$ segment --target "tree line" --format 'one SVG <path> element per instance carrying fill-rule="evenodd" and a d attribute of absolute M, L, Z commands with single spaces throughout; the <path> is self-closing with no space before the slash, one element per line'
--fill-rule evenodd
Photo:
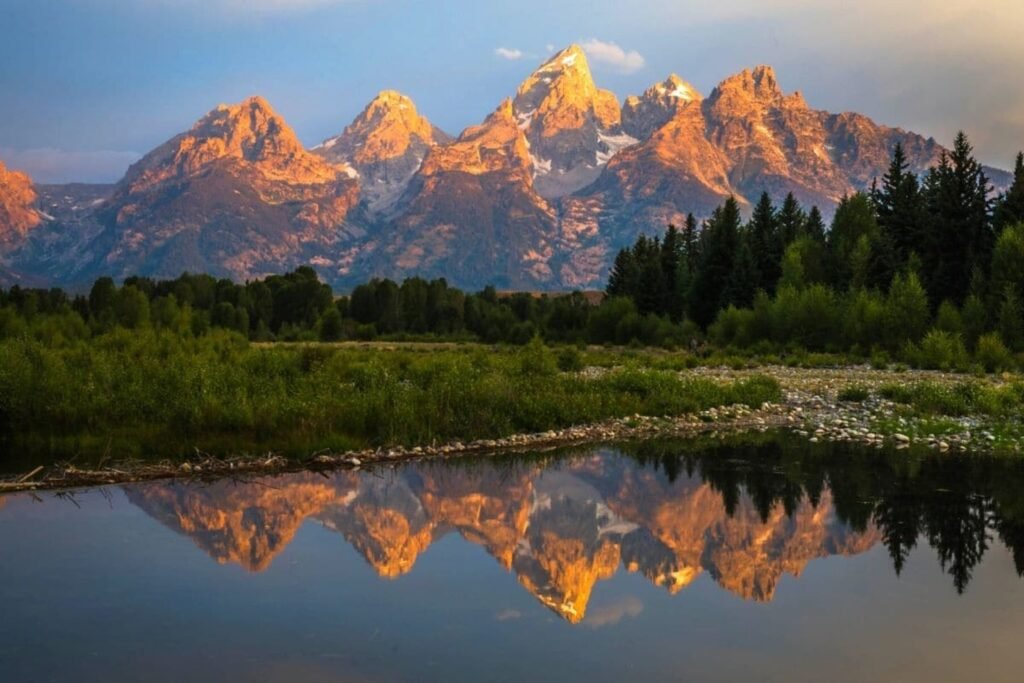
<path fill-rule="evenodd" d="M 625 451 L 645 464 L 663 471 L 670 482 L 682 476 L 698 477 L 721 494 L 726 513 L 732 515 L 746 494 L 764 522 L 779 504 L 790 517 L 805 500 L 816 506 L 829 494 L 837 519 L 859 533 L 877 527 L 898 576 L 903 572 L 917 546 L 931 546 L 959 594 L 965 590 L 997 537 L 1009 550 L 1018 575 L 1024 576 L 1024 519 L 1017 504 L 1024 471 L 1017 462 L 997 459 L 933 457 L 909 461 L 905 455 L 886 455 L 875 458 L 854 457 L 857 448 L 849 444 L 811 444 L 801 439 L 751 435 L 743 440 L 691 445 L 682 454 L 677 447 L 656 443 L 640 443 L 625 446 Z"/>
<path fill-rule="evenodd" d="M 878 349 L 914 360 L 915 354 L 929 357 L 924 362 L 950 365 L 980 347 L 990 356 L 1024 351 L 1024 153 L 1017 156 L 1012 186 L 997 198 L 965 135 L 960 133 L 952 150 L 922 177 L 910 171 L 903 148 L 897 143 L 887 173 L 868 190 L 842 198 L 828 230 L 816 206 L 805 212 L 791 193 L 779 207 L 764 193 L 744 222 L 739 201 L 729 197 L 700 228 L 691 214 L 681 231 L 672 226 L 660 237 L 640 236 L 632 247 L 618 252 L 607 287 L 608 297 L 629 299 L 639 311 L 695 324 L 720 346 L 773 348 L 795 346 L 811 350 L 869 353 Z"/>
<path fill-rule="evenodd" d="M 949 153 L 921 178 L 910 171 L 902 147 L 896 145 L 888 172 L 868 191 L 843 197 L 829 226 L 816 206 L 806 211 L 791 193 L 779 207 L 764 193 L 744 221 L 741 203 L 730 197 L 701 225 L 691 214 L 681 228 L 671 226 L 660 236 L 643 235 L 616 256 L 601 305 L 583 293 L 552 295 L 497 292 L 492 286 L 471 294 L 450 286 L 444 279 L 373 280 L 338 298 L 310 267 L 241 284 L 207 275 L 184 274 L 171 281 L 132 276 L 119 285 L 109 278 L 97 279 L 87 295 L 73 296 L 60 289 L 0 288 L 0 338 L 27 334 L 54 342 L 89 338 L 117 328 L 154 328 L 198 337 L 216 329 L 232 330 L 254 341 L 320 341 L 390 339 L 475 339 L 490 343 L 524 344 L 536 336 L 555 343 L 631 344 L 692 347 L 707 341 L 717 347 L 768 353 L 797 349 L 897 356 L 914 363 L 955 367 L 979 352 L 986 366 L 1006 365 L 1012 353 L 1024 351 L 1024 155 L 1018 155 L 1012 186 L 997 198 L 963 133 Z"/>

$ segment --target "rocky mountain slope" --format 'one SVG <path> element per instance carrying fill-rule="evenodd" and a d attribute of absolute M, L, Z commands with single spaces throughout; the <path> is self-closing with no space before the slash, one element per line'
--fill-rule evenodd
<path fill-rule="evenodd" d="M 426 117 L 420 115 L 411 99 L 395 91 L 382 91 L 341 134 L 323 142 L 311 151 L 334 163 L 347 164 L 358 172 L 363 196 L 372 211 L 386 211 L 399 198 L 422 163 L 430 147 L 451 142 L 451 137 L 430 123 Z"/>
<path fill-rule="evenodd" d="M 12 245 L 25 239 L 29 232 L 40 224 L 43 220 L 40 212 L 36 210 L 37 195 L 31 180 L 26 174 L 10 170 L 0 161 L 0 247 Z"/>
<path fill-rule="evenodd" d="M 559 197 L 583 188 L 596 179 L 601 169 L 618 150 L 638 141 L 622 132 L 620 103 L 614 93 L 597 88 L 592 77 L 586 55 L 580 47 L 573 45 L 553 56 L 521 84 L 513 101 L 514 114 L 529 143 L 537 193 L 546 198 Z"/>
<path fill-rule="evenodd" d="M 477 285 L 488 282 L 504 288 L 558 287 L 551 263 L 555 253 L 552 241 L 558 221 L 554 208 L 534 190 L 530 145 L 515 116 L 512 102 L 507 100 L 479 126 L 468 128 L 452 143 L 432 148 L 395 209 L 397 216 L 372 239 L 365 255 L 347 274 L 354 282 L 373 274 L 399 278 L 413 272 L 426 277 L 451 277 L 458 272 L 459 280 Z"/>
<path fill-rule="evenodd" d="M 614 254 L 642 232 L 655 233 L 693 213 L 702 219 L 731 194 L 748 208 L 764 190 L 780 201 L 788 192 L 828 214 L 843 195 L 865 188 L 886 170 L 892 146 L 902 142 L 913 170 L 924 172 L 944 151 L 938 142 L 849 113 L 835 114 L 811 108 L 799 92 L 786 94 L 771 67 L 761 66 L 726 78 L 707 97 L 675 74 L 623 102 L 595 85 L 584 50 L 572 45 L 544 62 L 483 122 L 452 139 L 422 116 L 408 97 L 393 91 L 382 92 L 338 135 L 307 152 L 281 117 L 261 97 L 213 110 L 190 128 L 142 158 L 115 187 L 68 186 L 34 189 L 27 177 L 0 169 L 0 265 L 6 273 L 55 284 L 82 285 L 101 275 L 173 277 L 186 270 L 244 279 L 309 264 L 342 290 L 373 277 L 444 277 L 460 288 L 498 287 L 543 290 L 602 287 Z M 996 187 L 1008 185 L 1009 173 L 988 169 Z"/>

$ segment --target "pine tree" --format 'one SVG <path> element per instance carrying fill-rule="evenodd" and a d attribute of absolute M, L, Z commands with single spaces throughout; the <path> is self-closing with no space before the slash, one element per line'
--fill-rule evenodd
<path fill-rule="evenodd" d="M 610 298 L 615 297 L 634 297 L 637 290 L 638 268 L 631 248 L 621 249 L 617 255 L 612 268 L 605 294 Z"/>
<path fill-rule="evenodd" d="M 669 225 L 661 246 L 661 268 L 665 282 L 665 289 L 662 308 L 659 312 L 670 316 L 673 320 L 677 321 L 681 319 L 683 311 L 682 299 L 680 297 L 680 283 L 685 277 L 686 266 L 683 241 L 683 237 L 674 225 Z"/>
<path fill-rule="evenodd" d="M 925 197 L 931 228 L 925 248 L 926 254 L 922 255 L 926 271 L 929 275 L 928 290 L 933 306 L 947 299 L 961 304 L 969 290 L 972 274 L 975 268 L 987 269 L 994 241 L 990 215 L 991 202 L 989 196 L 991 189 L 983 169 L 973 155 L 973 149 L 962 132 L 957 135 L 953 150 L 949 155 L 943 154 L 939 166 L 930 170 L 925 183 Z"/>
<path fill-rule="evenodd" d="M 994 223 L 996 231 L 1000 231 L 1011 225 L 1024 222 L 1024 151 L 1017 155 L 1014 174 L 1014 179 L 1008 191 L 1000 197 L 996 205 Z"/>
<path fill-rule="evenodd" d="M 803 234 L 806 224 L 807 216 L 792 192 L 788 193 L 778 214 L 779 229 L 782 236 L 783 248 L 789 245 Z"/>
<path fill-rule="evenodd" d="M 832 227 L 828 235 L 828 249 L 832 283 L 839 291 L 855 287 L 888 286 L 888 281 L 879 282 L 875 274 L 876 262 L 883 262 L 886 256 L 877 248 L 880 232 L 873 203 L 868 196 L 862 193 L 858 193 L 841 200 L 833 220 Z"/>
<path fill-rule="evenodd" d="M 826 240 L 826 226 L 822 215 L 817 206 L 813 206 L 808 214 L 805 229 L 806 235 L 815 241 L 824 244 Z"/>
<path fill-rule="evenodd" d="M 748 227 L 749 243 L 748 247 L 756 267 L 756 277 L 755 288 L 774 293 L 781 271 L 781 261 L 783 245 L 775 208 L 768 193 L 764 191 L 754 209 L 752 217 Z"/>
<path fill-rule="evenodd" d="M 713 322 L 725 299 L 726 290 L 729 285 L 739 245 L 741 218 L 739 206 L 734 197 L 730 197 L 723 206 L 717 208 L 705 225 L 701 238 L 701 256 L 694 277 L 689 308 L 692 319 L 704 327 Z"/>
<path fill-rule="evenodd" d="M 685 256 L 687 267 L 691 274 L 695 271 L 699 257 L 698 227 L 696 218 L 693 213 L 688 213 L 682 234 L 683 251 Z"/>
<path fill-rule="evenodd" d="M 720 307 L 734 306 L 738 308 L 749 308 L 753 302 L 755 294 L 759 288 L 758 283 L 760 275 L 757 263 L 751 245 L 751 236 L 747 234 L 741 236 L 730 277 Z"/>
<path fill-rule="evenodd" d="M 661 252 L 661 244 L 658 238 L 651 239 L 641 234 L 633 248 L 633 258 L 637 268 L 637 279 L 633 299 L 641 313 L 659 313 L 663 310 L 666 294 L 666 285 L 665 276 L 662 269 Z"/>
<path fill-rule="evenodd" d="M 897 267 L 902 267 L 912 253 L 920 249 L 925 230 L 924 199 L 917 176 L 908 171 L 909 166 L 901 143 L 896 143 L 888 172 L 884 175 L 882 187 L 873 189 L 872 195 L 878 216 L 879 225 L 889 245 L 894 249 L 893 260 Z"/>

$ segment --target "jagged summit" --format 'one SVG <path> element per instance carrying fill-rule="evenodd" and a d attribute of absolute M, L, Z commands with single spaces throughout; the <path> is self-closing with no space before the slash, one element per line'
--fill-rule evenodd
<path fill-rule="evenodd" d="M 395 90 L 386 90 L 379 93 L 341 134 L 325 141 L 312 150 L 331 160 L 349 162 L 356 166 L 376 163 L 405 155 L 410 147 L 420 144 L 428 146 L 449 141 L 450 137 L 432 124 L 425 116 L 420 115 L 412 99 Z"/>
<path fill-rule="evenodd" d="M 575 72 L 590 78 L 589 63 L 585 52 L 579 44 L 572 44 L 556 53 L 536 69 L 533 76 L 555 72 L 561 73 L 568 72 Z"/>
<path fill-rule="evenodd" d="M 528 180 L 532 170 L 528 143 L 517 122 L 511 99 L 506 98 L 485 120 L 482 124 L 468 128 L 452 143 L 435 148 L 427 157 L 421 170 L 422 175 L 431 175 L 441 171 L 456 171 L 477 175 L 485 173 L 507 171 L 518 171 Z"/>
<path fill-rule="evenodd" d="M 350 166 L 356 170 L 362 179 L 363 195 L 372 211 L 387 210 L 404 191 L 431 147 L 449 142 L 451 138 L 419 113 L 411 98 L 395 90 L 384 90 L 375 97 L 340 135 L 330 138 L 311 151 L 330 161 Z"/>
<path fill-rule="evenodd" d="M 134 164 L 109 198 L 98 207 L 95 217 L 103 229 L 95 256 L 103 260 L 92 267 L 119 278 L 141 272 L 167 278 L 186 270 L 244 279 L 310 262 L 311 254 L 335 249 L 346 235 L 348 212 L 358 203 L 359 189 L 353 170 L 332 164 L 305 150 L 290 126 L 260 97 L 252 97 L 234 105 L 220 105 L 199 119 L 189 130 L 169 140 Z M 332 262 L 321 255 L 323 265 Z"/>
<path fill-rule="evenodd" d="M 702 96 L 693 85 L 683 80 L 677 75 L 673 73 L 663 82 L 655 85 L 653 89 L 658 96 L 681 100 L 685 102 L 702 99 Z"/>
<path fill-rule="evenodd" d="M 703 100 L 702 94 L 691 84 L 685 81 L 674 73 L 664 80 L 650 87 L 640 96 L 631 96 L 627 98 L 622 110 L 622 127 L 627 134 L 639 140 L 646 140 L 659 128 L 668 122 L 678 111 L 691 102 L 699 102 Z"/>
<path fill-rule="evenodd" d="M 637 141 L 622 133 L 620 104 L 614 94 L 595 85 L 585 53 L 579 45 L 571 45 L 546 61 L 520 85 L 513 103 L 514 112 L 519 125 L 529 140 L 535 169 L 537 190 L 543 197 L 558 197 L 578 190 L 592 182 L 599 174 L 601 169 L 618 150 Z"/>
<path fill-rule="evenodd" d="M 746 69 L 723 80 L 714 90 L 708 99 L 712 107 L 716 106 L 720 101 L 729 107 L 771 106 L 782 106 L 792 109 L 806 109 L 807 105 L 800 91 L 795 91 L 787 95 L 781 88 L 773 66 L 761 65 L 751 69 Z"/>
<path fill-rule="evenodd" d="M 783 95 L 773 67 L 766 65 L 759 65 L 752 70 L 746 69 L 723 80 L 716 89 L 719 94 L 737 92 L 762 100 L 771 100 L 779 98 Z"/>
<path fill-rule="evenodd" d="M 131 192 L 143 191 L 167 180 L 190 177 L 217 162 L 241 163 L 267 180 L 299 185 L 332 183 L 338 179 L 340 170 L 307 152 L 291 128 L 262 97 L 254 96 L 234 105 L 221 104 L 197 121 L 188 132 L 178 135 L 148 154 L 130 168 L 121 184 Z"/>

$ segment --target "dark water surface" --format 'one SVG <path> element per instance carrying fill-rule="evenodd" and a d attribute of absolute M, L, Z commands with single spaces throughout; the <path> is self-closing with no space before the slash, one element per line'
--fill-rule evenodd
<path fill-rule="evenodd" d="M 65 495 L 18 495 L 0 498 L 0 680 L 5 681 L 641 681 L 1019 681 L 1024 672 L 1024 463 L 830 449 L 767 439 L 735 446 L 652 445 L 580 452 L 571 455 L 415 464 L 377 472 L 295 475 L 239 481 L 131 485 Z"/>

